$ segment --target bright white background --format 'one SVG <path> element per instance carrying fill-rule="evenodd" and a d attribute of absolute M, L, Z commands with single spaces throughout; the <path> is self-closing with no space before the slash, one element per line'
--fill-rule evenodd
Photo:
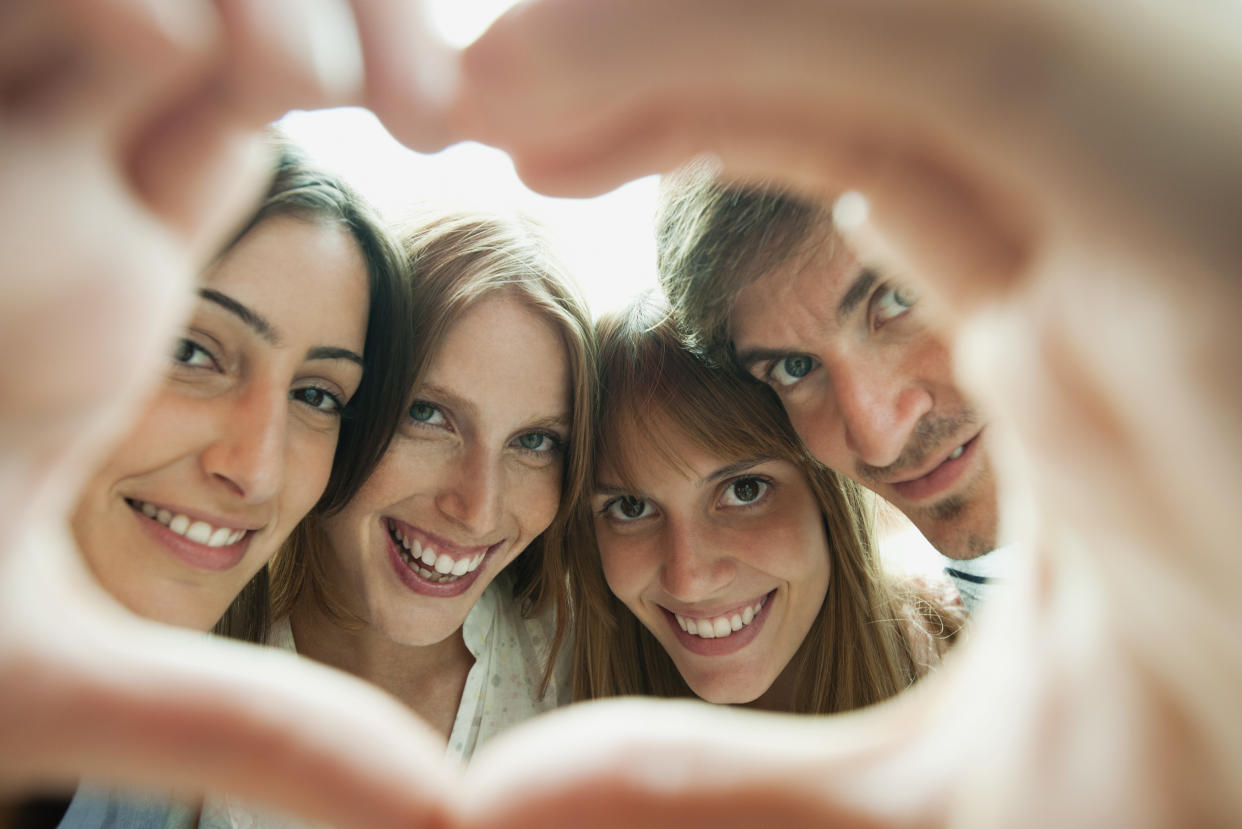
<path fill-rule="evenodd" d="M 534 194 L 519 181 L 506 154 L 474 143 L 459 145 L 432 156 L 419 155 L 398 144 L 369 112 L 350 108 L 309 113 L 296 111 L 282 120 L 282 128 L 322 166 L 342 174 L 389 218 L 396 219 L 422 204 L 459 208 L 480 207 L 491 211 L 520 212 L 542 223 L 561 258 L 581 285 L 595 314 L 617 307 L 639 291 L 655 285 L 655 254 L 652 222 L 657 181 L 654 177 L 636 181 L 602 197 L 584 200 L 554 199 Z M 425 0 L 430 24 L 449 42 L 459 47 L 471 41 L 514 0 Z"/>
<path fill-rule="evenodd" d="M 431 156 L 416 154 L 394 140 L 371 113 L 356 108 L 292 113 L 281 121 L 283 130 L 324 167 L 342 174 L 393 221 L 422 205 L 520 212 L 542 223 L 561 258 L 582 287 L 595 316 L 624 304 L 637 293 L 656 285 L 653 225 L 657 178 L 641 179 L 595 199 L 555 199 L 537 195 L 521 184 L 506 154 L 477 144 L 462 144 Z M 449 43 L 459 47 L 469 43 L 516 0 L 423 0 L 430 24 Z M 941 561 L 923 538 L 899 517 L 893 517 L 883 546 L 886 559 L 899 569 L 938 573 Z"/>

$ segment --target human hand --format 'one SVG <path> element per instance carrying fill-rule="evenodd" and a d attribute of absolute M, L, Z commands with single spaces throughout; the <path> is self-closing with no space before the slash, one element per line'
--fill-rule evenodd
<path fill-rule="evenodd" d="M 0 282 L 0 478 L 0 789 L 11 795 L 34 788 L 71 786 L 82 774 L 105 783 L 237 792 L 288 811 L 359 827 L 432 823 L 456 771 L 443 765 L 441 740 L 394 702 L 358 681 L 281 656 L 137 621 L 100 591 L 77 556 L 63 523 L 80 483 L 136 410 L 141 392 L 157 379 L 196 272 L 244 218 L 271 170 L 261 137 L 266 124 L 292 107 L 358 102 L 364 95 L 359 46 L 347 5 L 339 1 L 146 3 L 132 0 L 18 0 L 0 8 L 0 165 L 5 183 L 0 203 L 6 242 L 6 279 Z M 398 4 L 356 0 L 361 27 Z"/>
<path fill-rule="evenodd" d="M 1242 333 L 1232 318 L 1239 295 L 1242 107 L 1226 88 L 1242 69 L 1236 42 L 1240 10 L 1230 5 L 917 2 L 910 0 L 783 0 L 762 4 L 700 0 L 542 0 L 516 8 L 466 51 L 453 120 L 458 133 L 507 149 L 531 186 L 556 194 L 587 195 L 711 152 L 731 176 L 769 180 L 815 199 L 859 189 L 870 200 L 870 221 L 853 231 L 856 244 L 874 245 L 945 300 L 961 331 L 957 353 L 969 389 L 998 415 L 995 440 L 1003 484 L 1031 492 L 1035 505 L 1031 595 L 977 624 L 1009 635 L 980 637 L 936 685 L 958 704 L 910 720 L 904 757 L 925 757 L 935 740 L 968 746 L 916 780 L 897 774 L 906 762 L 860 766 L 874 791 L 929 787 L 945 796 L 948 811 L 922 806 L 918 819 L 1008 825 L 1069 822 L 1160 825 L 1228 823 L 1241 813 L 1242 725 L 1234 710 L 1242 657 L 1223 632 L 1242 623 L 1233 588 L 1242 573 L 1236 554 L 1238 470 L 1242 468 L 1242 386 L 1237 382 Z M 621 758 L 607 770 L 528 797 L 606 799 L 626 770 Z M 676 808 L 671 792 L 711 785 L 688 774 L 669 786 L 665 807 Z M 736 746 L 738 767 L 762 776 L 764 765 Z M 841 768 L 834 754 L 818 766 L 828 779 Z"/>

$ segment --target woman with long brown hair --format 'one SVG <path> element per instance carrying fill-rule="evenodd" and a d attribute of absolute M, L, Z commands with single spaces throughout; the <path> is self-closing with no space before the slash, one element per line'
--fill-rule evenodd
<path fill-rule="evenodd" d="M 594 494 L 578 508 L 567 542 L 574 553 L 574 582 L 581 601 L 577 618 L 575 694 L 579 699 L 631 694 L 698 696 L 711 702 L 745 704 L 788 712 L 831 713 L 869 705 L 896 694 L 935 664 L 960 625 L 960 605 L 941 595 L 885 575 L 872 547 L 869 495 L 815 461 L 801 444 L 771 390 L 745 376 L 713 365 L 686 349 L 662 302 L 644 299 L 597 324 L 601 391 L 600 419 L 596 429 Z"/>

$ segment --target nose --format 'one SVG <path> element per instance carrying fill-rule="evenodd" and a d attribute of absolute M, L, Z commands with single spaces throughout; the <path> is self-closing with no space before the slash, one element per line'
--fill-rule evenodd
<path fill-rule="evenodd" d="M 248 503 L 261 503 L 276 497 L 283 487 L 287 430 L 288 394 L 284 386 L 272 387 L 257 383 L 246 387 L 238 395 L 228 398 L 226 405 L 220 407 L 215 438 L 200 454 L 201 465 L 209 476 L 223 484 Z"/>
<path fill-rule="evenodd" d="M 448 459 L 442 486 L 435 497 L 439 510 L 473 535 L 482 536 L 488 534 L 498 525 L 504 486 L 503 473 L 482 445 L 467 446 L 463 453 Z"/>
<path fill-rule="evenodd" d="M 714 543 L 710 533 L 694 526 L 689 522 L 670 522 L 663 547 L 663 559 L 661 569 L 661 585 L 670 596 L 687 603 L 708 599 L 729 585 L 736 576 L 736 565 L 733 557 L 724 552 Z"/>
<path fill-rule="evenodd" d="M 843 362 L 833 367 L 832 374 L 836 406 L 843 424 L 845 445 L 854 458 L 872 467 L 886 467 L 896 462 L 909 442 L 920 419 L 932 409 L 934 403 L 929 389 L 893 370 L 893 366 L 874 363 Z"/>

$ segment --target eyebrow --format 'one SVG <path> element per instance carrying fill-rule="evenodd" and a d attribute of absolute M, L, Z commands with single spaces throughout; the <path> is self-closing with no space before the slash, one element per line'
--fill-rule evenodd
<path fill-rule="evenodd" d="M 704 486 L 745 471 L 759 465 L 777 459 L 769 456 L 755 456 L 738 460 L 719 468 L 700 480 L 697 485 Z M 592 486 L 596 495 L 625 495 L 634 494 L 631 489 L 611 483 L 597 482 Z"/>
<path fill-rule="evenodd" d="M 859 275 L 853 282 L 840 301 L 836 313 L 838 321 L 844 321 L 868 295 L 879 278 L 876 272 L 870 268 L 863 268 Z"/>
<path fill-rule="evenodd" d="M 874 269 L 864 267 L 841 298 L 836 311 L 837 324 L 843 324 L 846 318 L 850 316 L 869 294 L 880 277 Z M 797 351 L 789 348 L 753 347 L 736 353 L 736 358 L 742 368 L 748 371 L 756 364 L 785 357 Z"/>
<path fill-rule="evenodd" d="M 709 484 L 748 470 L 756 466 L 775 459 L 769 456 L 754 456 L 735 461 L 720 468 L 700 480 L 700 485 Z"/>
<path fill-rule="evenodd" d="M 341 359 L 353 362 L 360 366 L 366 367 L 362 357 L 351 350 L 345 348 L 325 346 L 320 346 L 309 349 L 306 355 L 306 360 L 324 360 Z"/>
<path fill-rule="evenodd" d="M 199 288 L 200 297 L 214 303 L 228 311 L 237 317 L 249 328 L 264 340 L 273 345 L 280 345 L 280 337 L 269 321 L 265 317 L 229 296 L 219 291 L 209 288 Z"/>
<path fill-rule="evenodd" d="M 790 356 L 791 350 L 787 348 L 753 347 L 737 353 L 736 358 L 742 368 L 748 372 L 755 364 Z"/>

